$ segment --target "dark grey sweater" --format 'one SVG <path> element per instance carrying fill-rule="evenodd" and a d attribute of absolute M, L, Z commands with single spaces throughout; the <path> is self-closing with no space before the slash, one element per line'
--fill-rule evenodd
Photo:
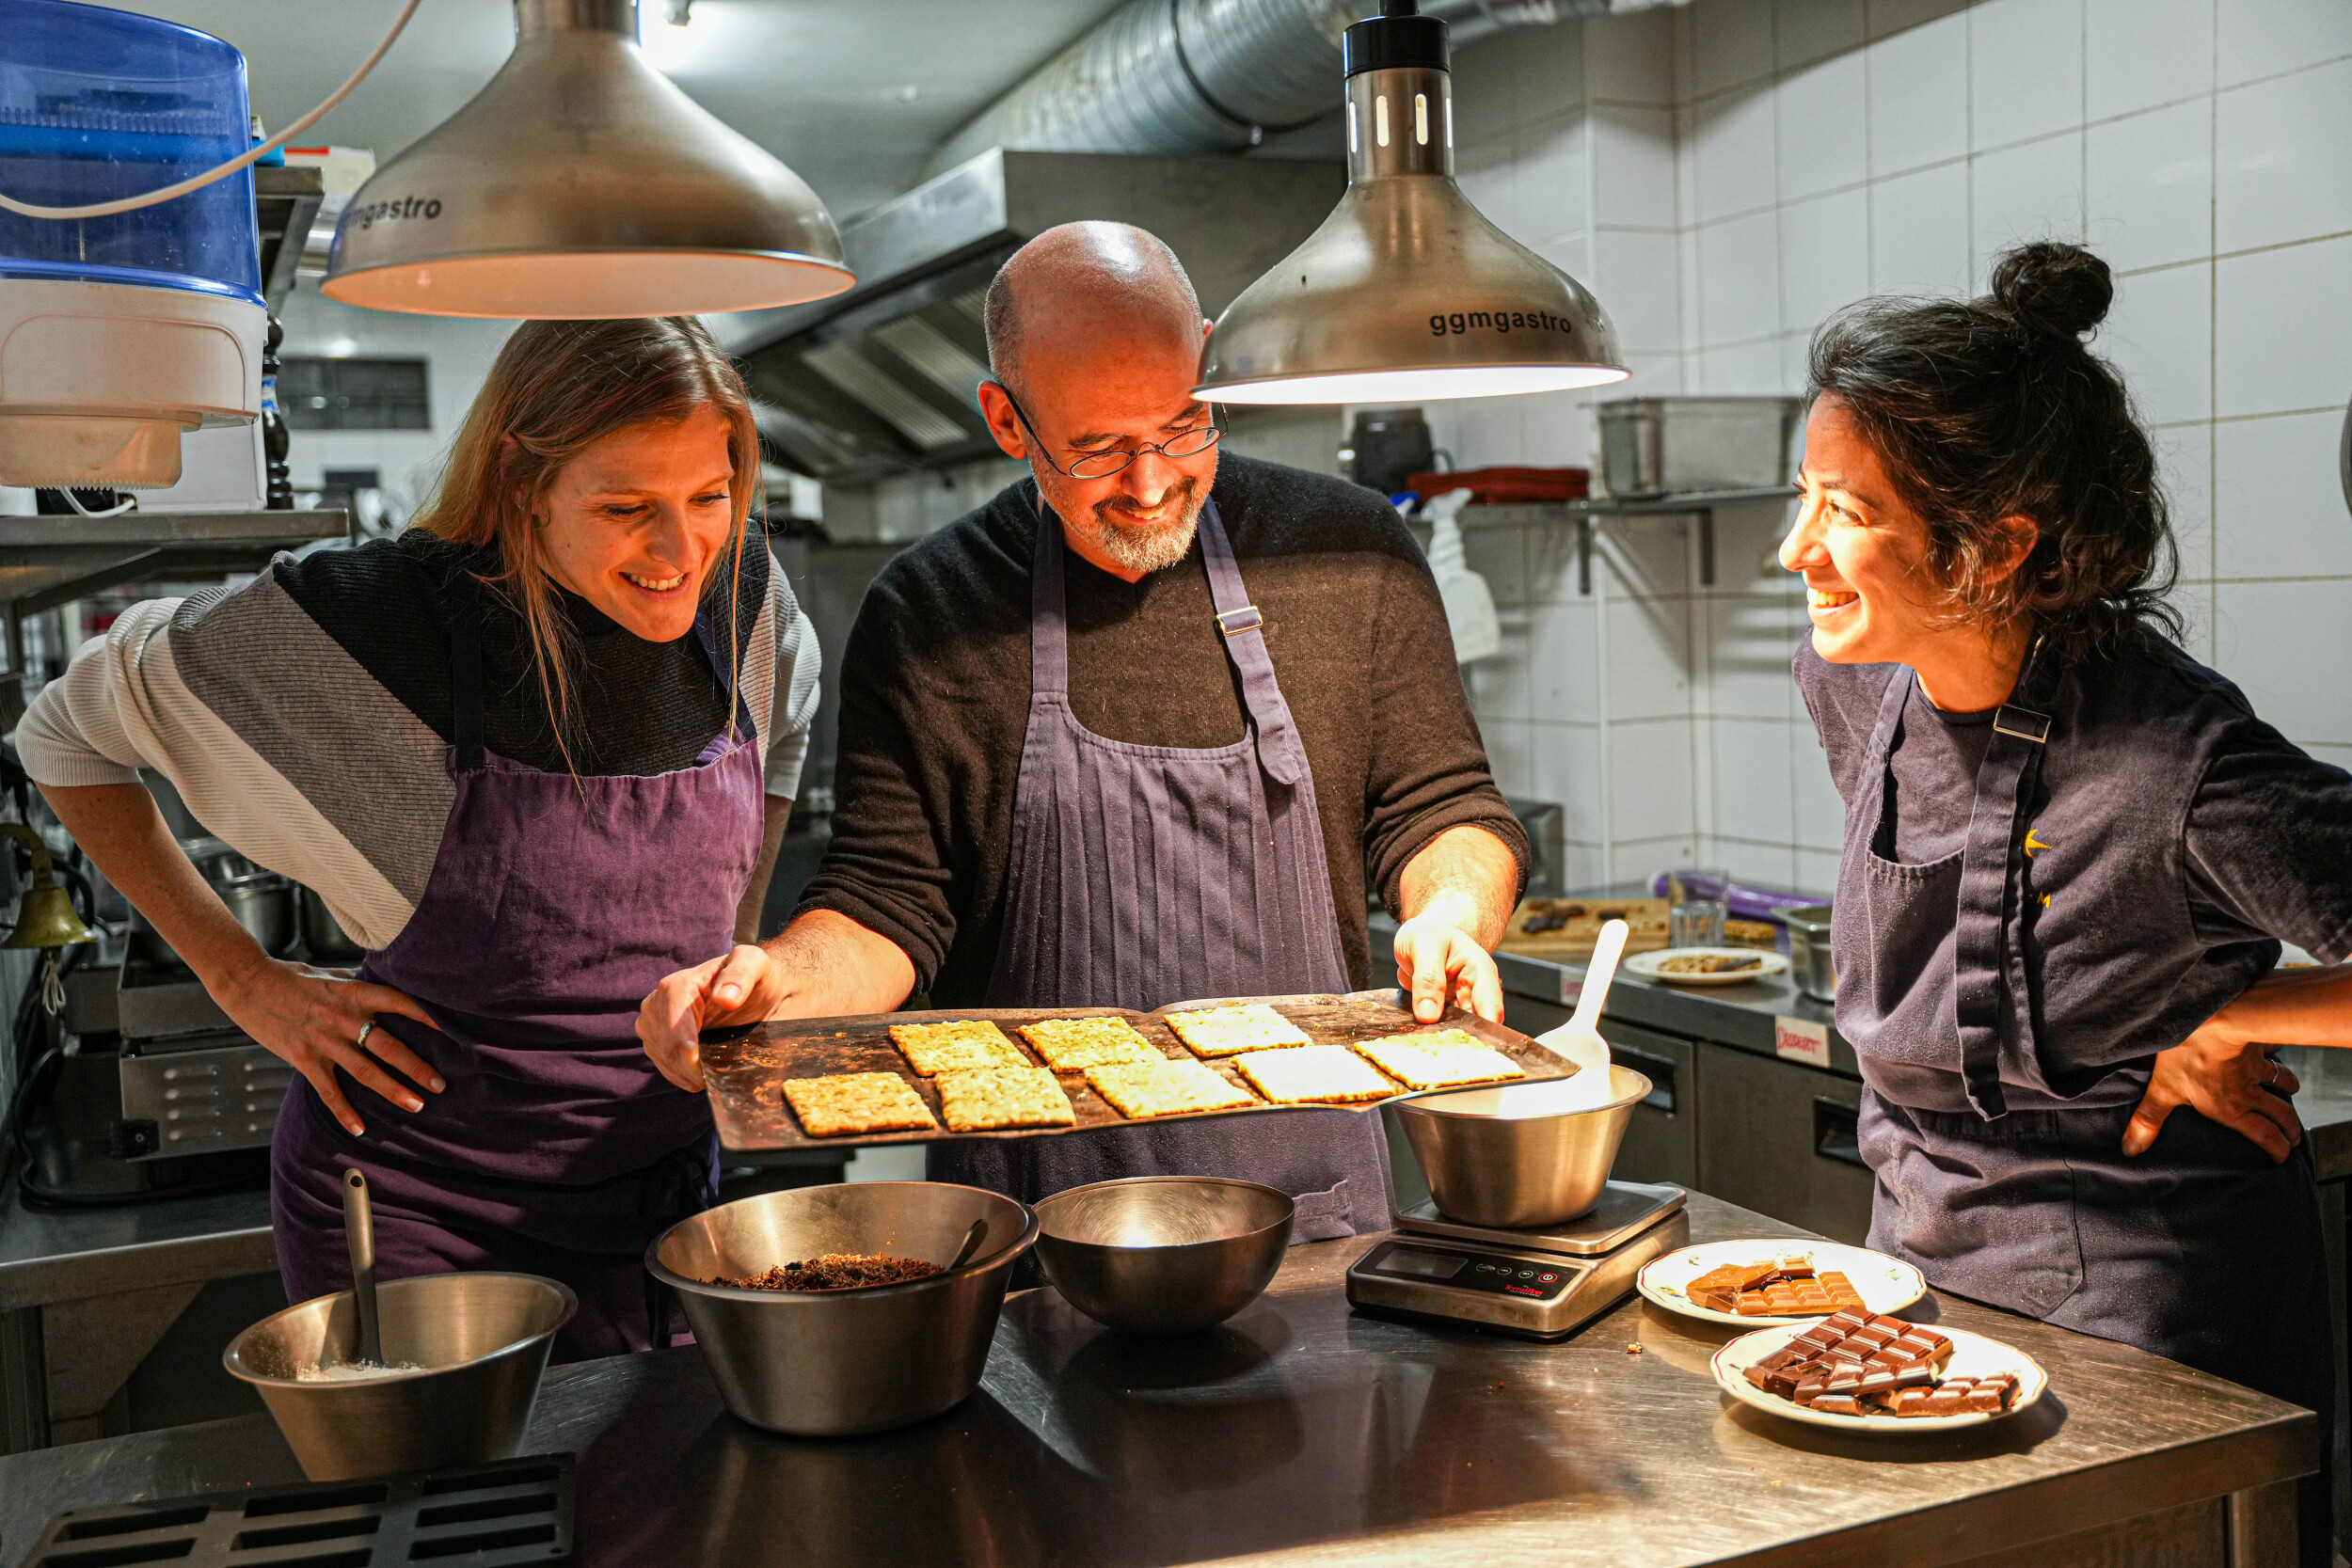
<path fill-rule="evenodd" d="M 802 907 L 837 911 L 902 946 L 938 1006 L 973 1006 L 985 990 L 1001 929 L 1014 794 L 1031 693 L 1030 619 L 1034 489 L 1026 480 L 891 561 L 868 589 L 843 658 L 835 836 Z M 1368 985 L 1367 880 L 1393 911 L 1403 867 L 1439 832 L 1469 822 L 1492 830 L 1526 864 L 1526 837 L 1495 788 L 1456 668 L 1439 597 L 1422 554 L 1392 509 L 1373 493 L 1334 479 L 1225 454 L 1213 491 L 1264 629 L 1279 681 L 1309 753 L 1349 974 Z M 1238 685 L 1219 635 L 1199 544 L 1181 563 L 1130 585 L 1065 551 L 1073 712 L 1086 728 L 1121 742 L 1185 748 L 1227 746 L 1246 734 Z"/>

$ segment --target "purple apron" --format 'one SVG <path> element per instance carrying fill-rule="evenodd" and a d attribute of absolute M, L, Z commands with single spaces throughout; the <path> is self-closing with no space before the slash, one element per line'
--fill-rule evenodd
<path fill-rule="evenodd" d="M 1308 756 L 1284 699 L 1215 499 L 1205 503 L 1198 529 L 1218 622 L 1248 707 L 1246 736 L 1228 747 L 1182 749 L 1117 742 L 1084 729 L 1070 707 L 1062 527 L 1041 508 L 1033 557 L 1032 699 L 1016 786 L 1004 929 L 986 1001 L 991 1006 L 1118 1006 L 1147 1009 L 1191 998 L 1344 991 L 1349 989 Z M 1108 1129 L 1029 1139 L 931 1144 L 930 1177 L 989 1188 L 1028 1202 L 1093 1180 L 1157 1174 L 1217 1175 L 1264 1182 L 1297 1199 L 1294 1243 L 1387 1228 L 1391 1206 L 1386 1142 L 1378 1113 L 1307 1110 Z"/>
<path fill-rule="evenodd" d="M 341 1170 L 357 1165 L 372 1182 L 378 1267 L 385 1278 L 466 1269 L 511 1269 L 559 1278 L 580 1294 L 580 1309 L 557 1344 L 560 1359 L 608 1354 L 673 1343 L 678 1328 L 642 1264 L 643 1249 L 661 1228 L 708 1205 L 714 1189 L 716 1147 L 707 1101 L 673 1087 L 654 1069 L 634 1031 L 642 1001 L 665 975 L 724 952 L 759 848 L 763 784 L 752 717 L 739 696 L 736 721 L 686 769 L 648 776 L 582 776 L 537 770 L 486 752 L 483 744 L 479 587 L 462 573 L 449 588 L 454 741 L 449 762 L 456 792 L 435 865 L 414 914 L 392 944 L 365 958 L 360 976 L 408 993 L 439 1022 L 439 1033 L 386 1014 L 376 1019 L 441 1074 L 448 1087 L 412 1115 L 342 1076 L 339 1081 L 368 1131 L 354 1140 L 338 1126 L 307 1081 L 296 1079 L 277 1120 L 272 1157 L 273 1227 L 288 1298 L 296 1302 L 349 1286 L 341 1219 Z M 726 685 L 725 661 L 706 614 L 692 633 L 714 675 Z"/>
<path fill-rule="evenodd" d="M 1859 1146 L 1877 1178 L 1868 1245 L 1913 1261 L 1936 1287 L 2067 1327 L 2128 1343 L 2321 1412 L 2324 1457 L 2334 1386 L 2317 1198 L 2308 1140 L 2279 1166 L 2248 1139 L 2183 1107 L 2142 1156 L 2125 1158 L 2120 1145 L 2147 1074 L 2106 1071 L 2116 1042 L 2073 1020 L 2048 1020 L 2026 954 L 2026 925 L 2036 904 L 2024 850 L 2029 821 L 2053 808 L 2041 778 L 2049 747 L 2100 748 L 2098 733 L 2072 734 L 2049 713 L 2086 712 L 2060 686 L 2075 674 L 2035 672 L 2031 660 L 2010 702 L 1996 712 L 1963 848 L 1925 864 L 1899 863 L 1885 804 L 1914 675 L 1899 668 L 1889 682 L 1848 810 L 1833 935 L 1838 982 L 1836 1018 L 1867 1079 Z M 2099 899 L 2120 923 L 2176 894 L 2178 820 L 2139 805 L 2135 782 L 2091 772 L 2062 809 L 2096 816 L 2109 830 L 2100 863 L 2066 890 L 2075 900 Z M 2298 1485 L 2305 1561 L 2329 1562 L 2328 1472 Z M 2161 965 L 2178 958 L 2152 921 L 2135 962 Z M 2042 968 L 2068 961 L 2062 946 L 2042 956 Z"/>

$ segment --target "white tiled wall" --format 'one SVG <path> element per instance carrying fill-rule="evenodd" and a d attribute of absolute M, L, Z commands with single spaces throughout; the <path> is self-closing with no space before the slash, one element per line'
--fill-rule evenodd
<path fill-rule="evenodd" d="M 1593 286 L 1621 329 L 1638 391 L 1797 392 L 1810 333 L 1834 309 L 1867 293 L 1980 292 L 2002 248 L 2043 234 L 2088 242 L 2119 272 L 2118 301 L 2095 347 L 2120 365 L 2161 451 L 2178 531 L 2192 651 L 2239 682 L 2263 715 L 2319 755 L 2352 763 L 2352 526 L 2336 483 L 2335 455 L 2352 365 L 2352 3 L 2319 0 L 1699 0 L 1690 8 L 1495 38 L 1459 52 L 1456 103 L 1473 194 L 1510 193 L 1497 220 Z M 1621 520 L 1604 528 L 1591 597 L 1578 594 L 1572 538 L 1546 525 L 1472 539 L 1472 556 L 1506 605 L 1506 652 L 1471 671 L 1472 693 L 1505 787 L 1565 803 L 1579 869 L 1595 880 L 1644 876 L 1693 852 L 1755 879 L 1829 889 L 1842 816 L 1786 666 L 1804 622 L 1792 584 L 1769 562 L 1786 507 L 1720 514 L 1717 584 L 1699 587 L 1692 542 L 1676 520 Z M 1432 407 L 1433 423 L 1459 464 L 1590 461 L 1590 410 L 1565 398 L 1542 408 L 1498 402 Z"/>

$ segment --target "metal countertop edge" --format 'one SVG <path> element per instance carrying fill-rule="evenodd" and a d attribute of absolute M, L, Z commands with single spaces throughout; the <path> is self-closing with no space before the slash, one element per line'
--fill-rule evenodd
<path fill-rule="evenodd" d="M 0 1312 L 151 1287 L 206 1282 L 239 1274 L 274 1272 L 277 1266 L 272 1228 L 264 1225 L 0 1262 Z M 224 1254 L 230 1262 L 249 1262 L 251 1267 L 224 1271 L 219 1263 Z M 119 1284 L 108 1277 L 119 1274 Z"/>
<path fill-rule="evenodd" d="M 1995 1554 L 2057 1542 L 2152 1513 L 2299 1478 L 2318 1469 L 2318 1417 L 2299 1409 L 2239 1432 L 2205 1437 L 1893 1516 L 1848 1526 L 1726 1560 L 1746 1568 L 1880 1568 L 1893 1560 L 1921 1568 L 1942 1568 Z M 2033 1517 L 2064 1519 L 2062 1530 L 2017 1528 Z M 2131 1472 L 2122 1484 L 2117 1484 L 2118 1471 Z"/>

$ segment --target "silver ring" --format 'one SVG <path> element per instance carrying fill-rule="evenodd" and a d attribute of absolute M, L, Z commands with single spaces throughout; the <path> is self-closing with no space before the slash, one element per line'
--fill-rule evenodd
<path fill-rule="evenodd" d="M 2272 1056 L 2269 1060 L 2271 1071 L 2265 1081 L 2265 1086 L 2275 1086 L 2282 1063 L 2277 1058 Z"/>
<path fill-rule="evenodd" d="M 362 1050 L 366 1048 L 367 1041 L 378 1026 L 371 1020 L 362 1023 L 355 1041 L 355 1046 Z"/>

